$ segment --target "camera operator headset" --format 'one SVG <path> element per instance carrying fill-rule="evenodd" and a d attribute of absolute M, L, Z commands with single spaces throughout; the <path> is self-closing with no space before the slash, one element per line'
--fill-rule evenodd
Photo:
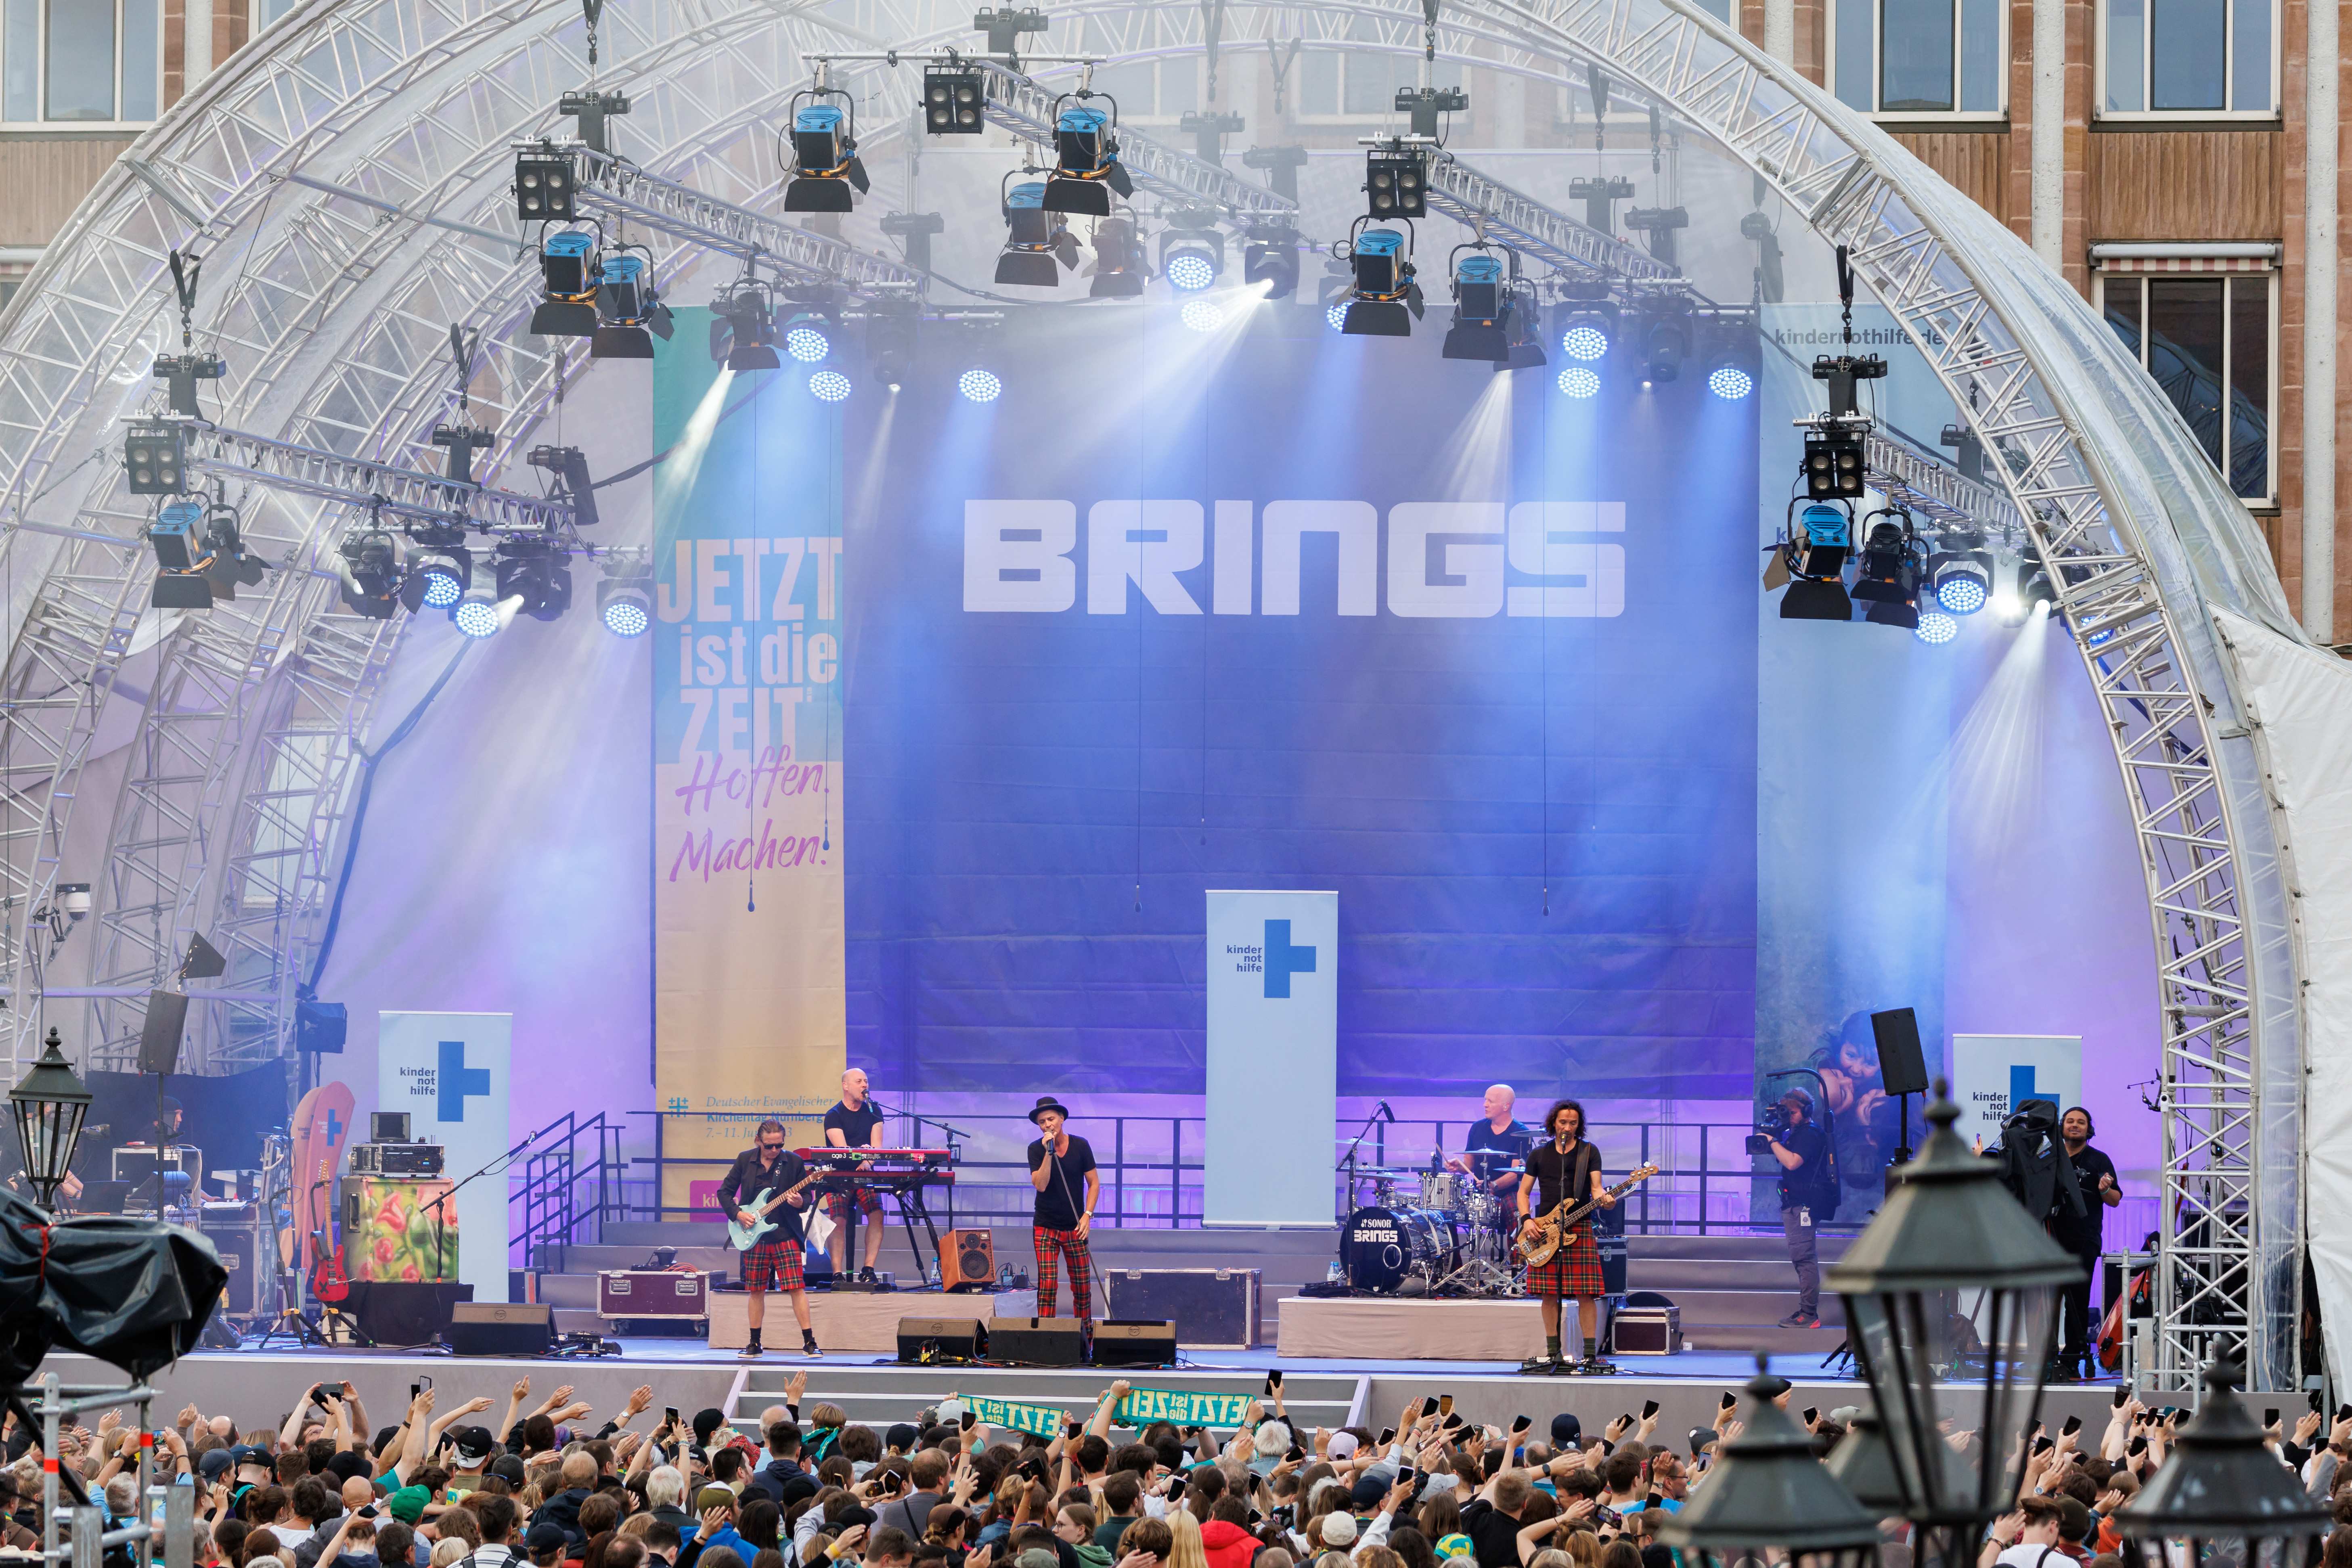
<path fill-rule="evenodd" d="M 1769 1152 L 1782 1169 L 1779 1183 L 1784 1234 L 1800 1290 L 1797 1310 L 1780 1321 L 1782 1327 L 1819 1327 L 1819 1275 L 1816 1225 L 1834 1217 L 1836 1203 L 1835 1177 L 1827 1136 L 1812 1121 L 1816 1103 L 1810 1090 L 1792 1085 L 1765 1111 L 1759 1134 L 1748 1142 L 1763 1145 L 1755 1152 Z"/>

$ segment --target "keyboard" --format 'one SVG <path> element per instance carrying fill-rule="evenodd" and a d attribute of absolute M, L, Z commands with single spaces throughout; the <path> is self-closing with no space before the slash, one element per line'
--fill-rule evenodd
<path fill-rule="evenodd" d="M 871 1174 L 941 1170 L 952 1164 L 952 1152 L 946 1148 L 884 1148 L 842 1149 L 827 1145 L 798 1149 L 795 1153 L 806 1163 L 845 1168 L 863 1163 L 866 1169 L 856 1174 Z"/>

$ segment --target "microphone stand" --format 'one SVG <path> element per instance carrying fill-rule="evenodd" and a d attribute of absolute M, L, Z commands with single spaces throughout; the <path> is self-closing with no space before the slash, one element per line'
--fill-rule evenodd
<path fill-rule="evenodd" d="M 542 1136 L 559 1123 L 551 1123 L 527 1136 L 505 1152 L 454 1184 L 426 1205 L 434 1215 L 436 1267 L 446 1255 L 446 1206 L 465 1186 L 484 1174 L 501 1173 L 509 1168 L 513 1161 L 531 1147 Z"/>
<path fill-rule="evenodd" d="M 1381 1110 L 1377 1106 L 1367 1117 L 1362 1127 L 1351 1142 L 1342 1160 L 1335 1168 L 1347 1173 L 1346 1204 L 1338 1217 L 1340 1225 L 1344 1227 L 1348 1215 L 1346 1211 L 1351 1210 L 1356 1202 L 1358 1183 L 1357 1167 L 1358 1152 L 1360 1145 L 1381 1121 Z"/>

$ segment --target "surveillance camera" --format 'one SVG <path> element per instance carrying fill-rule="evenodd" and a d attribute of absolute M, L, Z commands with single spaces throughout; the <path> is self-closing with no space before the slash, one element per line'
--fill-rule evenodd
<path fill-rule="evenodd" d="M 78 921 L 86 918 L 90 911 L 92 903 L 90 885 L 82 883 L 60 884 L 56 888 L 55 907 L 68 919 Z"/>

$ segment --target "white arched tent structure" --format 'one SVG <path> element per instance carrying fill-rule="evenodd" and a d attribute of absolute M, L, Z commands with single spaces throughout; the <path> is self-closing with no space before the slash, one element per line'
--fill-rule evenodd
<path fill-rule="evenodd" d="M 327 563 L 354 509 L 275 495 L 246 524 L 284 569 L 233 604 L 171 623 L 148 611 L 147 507 L 123 489 L 120 422 L 150 399 L 149 360 L 177 346 L 167 253 L 205 257 L 196 340 L 229 363 L 206 401 L 224 426 L 422 469 L 438 466 L 427 434 L 448 405 L 448 324 L 479 327 L 487 362 L 474 390 L 501 435 L 485 471 L 512 486 L 535 427 L 583 364 L 522 331 L 539 277 L 510 217 L 511 142 L 567 131 L 555 101 L 587 80 L 584 18 L 570 0 L 309 0 L 209 78 L 125 155 L 87 198 L 0 323 L 0 579 L 8 637 L 5 774 L 5 1047 L 21 1063 L 61 1007 L 88 1007 L 92 1059 L 118 1063 L 136 1040 L 144 999 L 199 930 L 229 954 L 228 996 L 195 1048 L 215 1068 L 281 1055 L 331 878 L 343 780 L 403 626 L 343 614 Z M 1753 170 L 1815 232 L 1850 248 L 1863 285 L 1902 320 L 1974 426 L 2046 559 L 2104 709 L 2142 850 L 2163 1020 L 2166 1236 L 2161 1376 L 2182 1388 L 2211 1328 L 2246 1327 L 2260 1387 L 2294 1385 L 2303 1216 L 2303 1068 L 2326 1073 L 2346 984 L 2308 962 L 2333 936 L 2300 898 L 2286 848 L 2336 842 L 2325 799 L 2305 805 L 2262 741 L 2256 689 L 2298 669 L 2305 707 L 2337 698 L 2292 620 L 2258 534 L 2169 405 L 2084 303 L 2008 231 L 1861 119 L 1678 0 L 1448 0 L 1433 37 L 1439 57 L 1568 85 L 1588 63 Z M 629 153 L 654 172 L 744 205 L 773 205 L 777 124 L 812 56 L 972 44 L 961 10 L 893 0 L 625 0 L 604 12 L 597 84 L 630 93 Z M 1302 37 L 1312 47 L 1419 52 L 1421 9 L 1330 0 L 1228 0 L 1213 13 L 1223 49 Z M 44 997 L 42 971 L 65 832 L 84 813 L 108 816 L 87 986 Z M 1208 10 L 1135 0 L 1086 0 L 1069 9 L 1109 62 L 1201 51 Z M 129 770 L 110 799 L 79 788 L 100 719 L 138 703 Z M 909 71 L 845 66 L 870 128 L 908 122 Z M 2326 1300 L 2352 1302 L 2352 1260 L 2314 1203 L 2311 1226 Z M 2323 1075 L 2312 1089 L 2315 1121 L 2343 1117 Z"/>

